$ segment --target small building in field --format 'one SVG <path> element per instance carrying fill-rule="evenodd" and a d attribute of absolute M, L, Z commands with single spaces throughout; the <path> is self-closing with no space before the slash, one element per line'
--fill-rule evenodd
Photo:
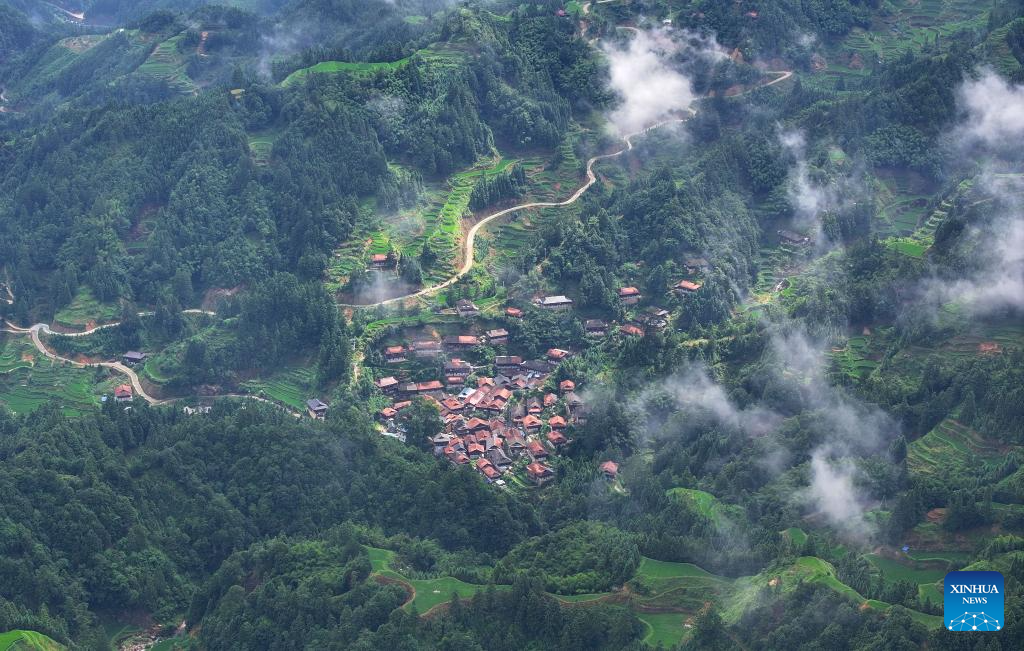
<path fill-rule="evenodd" d="M 558 362 L 564 359 L 570 355 L 569 351 L 562 349 L 555 348 L 547 349 L 546 355 L 549 360 L 553 361 Z"/>
<path fill-rule="evenodd" d="M 644 331 L 639 327 L 635 325 L 631 324 L 627 324 L 620 327 L 619 330 L 622 334 L 632 337 L 640 337 L 644 336 Z"/>
<path fill-rule="evenodd" d="M 146 358 L 146 354 L 138 351 L 127 351 L 122 357 L 122 361 L 125 365 L 132 366 L 143 362 Z"/>
<path fill-rule="evenodd" d="M 458 358 L 452 358 L 450 361 L 445 363 L 443 368 L 445 377 L 460 377 L 464 378 L 471 374 L 473 369 L 470 363 Z"/>
<path fill-rule="evenodd" d="M 505 316 L 510 318 L 514 318 L 519 319 L 523 317 L 523 313 L 521 309 L 514 307 L 507 307 L 505 310 Z"/>
<path fill-rule="evenodd" d="M 497 329 L 493 329 L 486 332 L 487 339 L 489 344 L 493 345 L 506 344 L 509 338 L 509 334 L 507 330 L 502 328 Z"/>
<path fill-rule="evenodd" d="M 800 246 L 811 243 L 809 237 L 790 230 L 784 229 L 777 232 L 781 242 L 794 245 Z"/>
<path fill-rule="evenodd" d="M 506 374 L 517 372 L 522 366 L 524 361 L 521 356 L 495 356 L 495 365 L 497 372 Z"/>
<path fill-rule="evenodd" d="M 528 465 L 526 469 L 528 478 L 539 486 L 546 484 L 554 478 L 554 471 L 549 467 L 539 462 L 535 462 Z"/>
<path fill-rule="evenodd" d="M 328 409 L 328 405 L 317 398 L 306 400 L 307 411 L 310 416 L 315 419 L 324 419 Z"/>
<path fill-rule="evenodd" d="M 683 294 L 688 294 L 697 292 L 701 288 L 702 284 L 687 280 L 681 280 L 675 285 L 673 289 L 676 293 Z"/>
<path fill-rule="evenodd" d="M 371 268 L 379 270 L 392 266 L 391 257 L 385 253 L 371 254 L 370 263 Z"/>
<path fill-rule="evenodd" d="M 381 378 L 375 381 L 375 385 L 384 393 L 388 395 L 394 394 L 397 390 L 400 382 L 393 376 L 386 376 L 388 377 Z"/>
<path fill-rule="evenodd" d="M 117 403 L 133 402 L 133 390 L 130 384 L 120 384 L 114 390 L 114 398 Z"/>
<path fill-rule="evenodd" d="M 604 337 L 607 333 L 608 325 L 605 321 L 598 319 L 590 319 L 585 321 L 584 328 L 586 336 L 595 337 Z"/>
<path fill-rule="evenodd" d="M 442 339 L 443 347 L 452 350 L 463 350 L 475 347 L 480 344 L 480 338 L 473 335 L 459 335 L 455 336 L 447 336 Z"/>
<path fill-rule="evenodd" d="M 404 346 L 398 345 L 386 347 L 384 353 L 385 361 L 388 363 L 401 363 L 406 361 L 406 354 L 407 352 Z"/>
<path fill-rule="evenodd" d="M 441 354 L 443 349 L 442 348 L 441 342 L 434 340 L 425 340 L 414 342 L 411 346 L 412 353 L 417 357 L 434 357 Z"/>
<path fill-rule="evenodd" d="M 614 480 L 617 478 L 619 467 L 617 463 L 611 460 L 607 460 L 600 464 L 600 470 L 605 477 L 610 480 Z"/>
<path fill-rule="evenodd" d="M 467 299 L 459 299 L 456 304 L 456 311 L 460 317 L 467 318 L 474 317 L 479 315 L 479 309 L 473 302 Z"/>
<path fill-rule="evenodd" d="M 684 266 L 688 274 L 695 275 L 705 273 L 710 270 L 710 265 L 706 259 L 701 257 L 687 258 L 684 263 Z"/>
<path fill-rule="evenodd" d="M 573 304 L 573 301 L 564 295 L 559 295 L 555 296 L 551 296 L 535 299 L 535 302 L 538 307 L 542 309 L 557 311 L 567 310 L 571 308 Z"/>
<path fill-rule="evenodd" d="M 618 290 L 618 295 L 622 303 L 628 305 L 633 305 L 637 303 L 642 299 L 642 295 L 636 287 L 623 287 Z"/>

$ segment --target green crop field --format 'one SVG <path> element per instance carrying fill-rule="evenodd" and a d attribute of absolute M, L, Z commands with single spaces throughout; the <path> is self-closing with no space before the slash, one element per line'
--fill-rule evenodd
<path fill-rule="evenodd" d="M 187 74 L 185 60 L 178 49 L 179 43 L 185 37 L 183 33 L 159 43 L 143 64 L 137 69 L 137 73 L 166 81 L 170 87 L 182 94 L 195 94 L 197 90 L 195 84 Z"/>
<path fill-rule="evenodd" d="M 722 514 L 722 506 L 716 497 L 709 493 L 695 489 L 677 488 L 668 489 L 667 494 L 671 497 L 693 506 L 695 510 L 708 519 L 714 521 L 718 521 Z"/>
<path fill-rule="evenodd" d="M 916 561 L 909 559 L 903 561 L 885 557 L 872 553 L 864 556 L 877 569 L 886 581 L 898 581 L 903 580 L 918 584 L 930 584 L 940 580 L 944 577 L 949 568 L 948 562 L 936 559 L 935 561 Z"/>
<path fill-rule="evenodd" d="M 798 548 L 802 547 L 806 541 L 808 536 L 801 528 L 791 527 L 782 532 L 784 536 L 794 544 Z"/>
<path fill-rule="evenodd" d="M 69 328 L 81 329 L 91 322 L 98 323 L 110 322 L 117 319 L 120 315 L 120 307 L 115 303 L 103 303 L 97 300 L 88 287 L 81 286 L 72 301 L 56 313 L 54 320 L 55 324 Z"/>
<path fill-rule="evenodd" d="M 294 71 L 283 80 L 280 85 L 286 87 L 299 82 L 312 74 L 331 74 L 346 73 L 361 76 L 373 74 L 379 71 L 396 70 L 408 64 L 411 58 L 407 57 L 393 62 L 358 62 L 326 61 L 318 63 L 312 66 Z"/>
<path fill-rule="evenodd" d="M 66 648 L 42 633 L 26 630 L 13 630 L 0 634 L 0 651 L 58 651 Z"/>
<path fill-rule="evenodd" d="M 671 648 L 678 645 L 687 631 L 685 624 L 690 615 L 683 613 L 638 613 L 637 616 L 640 621 L 645 624 L 647 631 L 642 641 L 651 646 L 661 645 L 666 648 Z"/>
<path fill-rule="evenodd" d="M 914 475 L 928 475 L 936 477 L 946 477 L 979 468 L 977 464 L 1001 459 L 1004 455 L 996 444 L 985 439 L 977 432 L 947 417 L 929 433 L 908 445 L 907 466 Z"/>
<path fill-rule="evenodd" d="M 100 404 L 99 396 L 110 393 L 113 387 L 123 380 L 104 371 L 98 377 L 96 369 L 84 369 L 58 363 L 44 357 L 35 350 L 28 336 L 13 336 L 0 334 L 0 405 L 4 405 L 16 413 L 28 413 L 45 404 L 57 404 L 67 415 L 78 415 L 91 410 Z"/>
<path fill-rule="evenodd" d="M 298 367 L 279 371 L 265 378 L 247 381 L 242 386 L 252 394 L 269 399 L 301 411 L 305 410 L 305 401 L 316 396 L 315 383 L 315 375 L 312 369 L 307 367 Z"/>
<path fill-rule="evenodd" d="M 415 593 L 414 598 L 403 607 L 410 611 L 414 606 L 419 613 L 423 614 L 435 607 L 450 600 L 453 594 L 458 594 L 460 598 L 470 598 L 487 586 L 467 583 L 452 577 L 442 577 L 431 579 L 411 579 L 394 570 L 392 564 L 395 556 L 394 551 L 366 546 L 373 571 L 382 576 L 396 580 L 411 586 Z M 508 586 L 497 586 L 497 589 L 508 589 Z"/>

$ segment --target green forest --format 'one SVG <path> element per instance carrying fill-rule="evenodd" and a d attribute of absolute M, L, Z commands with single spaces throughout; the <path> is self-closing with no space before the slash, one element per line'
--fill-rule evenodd
<path fill-rule="evenodd" d="M 282 649 L 498 651 L 694 649 L 1020 649 L 1024 644 L 1024 160 L 1024 2 L 1020 0 L 132 0 L 0 0 L 0 649 L 139 651 Z M 1005 579 L 1005 610 L 999 631 L 957 632 L 943 612 L 949 571 L 999 571 Z"/>

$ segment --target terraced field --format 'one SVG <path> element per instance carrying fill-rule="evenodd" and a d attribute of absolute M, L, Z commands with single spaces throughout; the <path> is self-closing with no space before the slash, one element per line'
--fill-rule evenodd
<path fill-rule="evenodd" d="M 60 651 L 66 648 L 42 633 L 26 630 L 13 630 L 0 634 L 0 651 Z"/>
<path fill-rule="evenodd" d="M 249 393 L 284 404 L 301 412 L 305 410 L 305 401 L 316 396 L 315 387 L 315 377 L 312 368 L 300 367 L 279 372 L 269 377 L 245 382 L 243 386 Z"/>
<path fill-rule="evenodd" d="M 120 307 L 115 303 L 103 303 L 97 300 L 88 287 L 81 286 L 71 303 L 60 310 L 55 314 L 54 323 L 59 326 L 80 330 L 85 328 L 90 322 L 103 323 L 117 320 L 120 315 Z"/>
<path fill-rule="evenodd" d="M 66 415 L 80 415 L 93 409 L 100 404 L 99 396 L 111 393 L 114 386 L 121 381 L 105 373 L 97 380 L 96 370 L 76 368 L 59 364 L 38 354 L 28 337 L 0 335 L 0 403 L 16 413 L 28 413 L 46 404 L 56 404 Z"/>
<path fill-rule="evenodd" d="M 265 166 L 269 164 L 271 156 L 273 145 L 279 134 L 275 133 L 261 133 L 257 134 L 250 134 L 248 137 L 249 146 L 253 161 L 258 166 Z"/>
<path fill-rule="evenodd" d="M 858 335 L 849 338 L 845 347 L 832 349 L 827 355 L 841 373 L 854 380 L 864 380 L 878 365 L 885 352 L 885 337 L 881 337 L 866 335 Z"/>
<path fill-rule="evenodd" d="M 311 75 L 320 74 L 328 75 L 347 74 L 356 77 L 365 77 L 384 71 L 398 70 L 409 64 L 414 58 L 436 69 L 448 68 L 460 64 L 464 57 L 464 51 L 444 44 L 439 44 L 418 51 L 412 56 L 389 62 L 362 62 L 324 61 L 308 67 L 295 70 L 280 82 L 280 86 L 286 87 L 299 83 Z"/>
<path fill-rule="evenodd" d="M 856 27 L 842 42 L 842 49 L 858 53 L 866 64 L 874 60 L 891 61 L 907 51 L 918 51 L 935 42 L 936 38 L 943 40 L 962 30 L 983 26 L 986 18 L 986 5 L 968 0 L 892 0 L 889 4 L 894 11 L 891 15 L 878 20 L 871 27 L 870 31 Z"/>
<path fill-rule="evenodd" d="M 1002 458 L 1003 452 L 998 445 L 985 439 L 977 432 L 948 417 L 926 435 L 908 445 L 907 465 L 912 473 L 920 475 L 929 475 L 937 477 L 949 477 L 950 473 L 959 469 L 977 469 L 978 464 Z"/>
<path fill-rule="evenodd" d="M 197 88 L 191 78 L 187 76 L 185 57 L 178 51 L 178 44 L 186 35 L 182 33 L 158 44 L 144 63 L 137 69 L 137 73 L 166 81 L 171 88 L 182 94 L 193 95 L 197 93 Z"/>

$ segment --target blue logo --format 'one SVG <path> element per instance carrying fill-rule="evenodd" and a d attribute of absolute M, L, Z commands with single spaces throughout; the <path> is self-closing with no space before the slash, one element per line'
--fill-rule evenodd
<path fill-rule="evenodd" d="M 944 621 L 947 629 L 953 631 L 1000 631 L 1004 625 L 1004 580 L 1001 573 L 994 571 L 964 571 L 962 572 L 949 572 L 944 578 Z"/>

